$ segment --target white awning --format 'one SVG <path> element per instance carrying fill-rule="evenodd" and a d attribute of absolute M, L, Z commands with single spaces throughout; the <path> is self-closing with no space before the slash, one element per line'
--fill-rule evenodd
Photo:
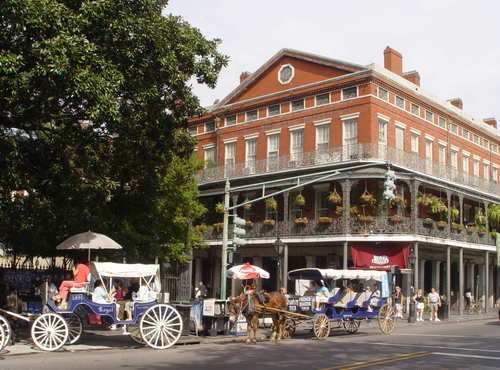
<path fill-rule="evenodd" d="M 124 278 L 143 278 L 147 277 L 156 276 L 159 272 L 159 265 L 153 264 L 124 264 L 109 262 L 92 262 L 92 276 L 94 271 L 98 274 L 103 277 Z"/>
<path fill-rule="evenodd" d="M 289 272 L 289 277 L 293 279 L 313 280 L 330 279 L 334 280 L 343 279 L 347 279 L 352 280 L 356 279 L 363 280 L 371 280 L 382 281 L 387 273 L 384 271 L 370 270 L 328 269 L 306 268 L 294 270 Z"/>

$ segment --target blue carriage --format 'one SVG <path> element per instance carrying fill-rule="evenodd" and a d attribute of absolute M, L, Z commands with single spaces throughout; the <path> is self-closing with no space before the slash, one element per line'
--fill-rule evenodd
<path fill-rule="evenodd" d="M 321 294 L 311 289 L 303 295 L 289 296 L 288 311 L 301 315 L 309 316 L 312 320 L 312 328 L 315 335 L 318 339 L 323 339 L 329 336 L 333 326 L 342 327 L 349 333 L 357 332 L 362 321 L 371 320 L 377 320 L 380 331 L 385 334 L 391 334 L 395 327 L 395 312 L 391 304 L 389 284 L 390 280 L 387 272 L 372 270 L 348 270 L 305 268 L 289 271 L 289 277 L 299 287 L 312 282 L 321 282 L 322 286 Z M 293 319 L 287 323 L 287 330 L 292 333 L 295 329 L 296 323 Z M 337 282 L 341 282 L 339 287 L 332 286 Z"/>
<path fill-rule="evenodd" d="M 46 351 L 55 351 L 67 344 L 77 343 L 83 332 L 83 319 L 90 314 L 98 315 L 107 322 L 111 324 L 125 326 L 131 339 L 138 343 L 146 345 L 155 349 L 165 349 L 171 347 L 180 339 L 183 328 L 183 321 L 178 311 L 170 305 L 159 303 L 158 299 L 161 288 L 159 273 L 159 265 L 104 263 L 93 262 L 91 266 L 89 282 L 78 288 L 71 288 L 66 307 L 57 306 L 53 301 L 49 299 L 44 313 L 37 315 L 24 315 L 2 310 L 6 314 L 27 321 L 31 322 L 31 337 L 37 347 Z M 114 279 L 138 281 L 139 291 L 148 292 L 140 299 L 120 303 L 126 305 L 131 314 L 131 320 L 125 320 L 119 316 L 120 302 L 97 302 L 92 299 L 92 291 L 95 281 L 100 280 L 107 293 L 111 292 Z M 0 348 L 9 342 L 11 330 L 6 319 L 0 315 Z"/>

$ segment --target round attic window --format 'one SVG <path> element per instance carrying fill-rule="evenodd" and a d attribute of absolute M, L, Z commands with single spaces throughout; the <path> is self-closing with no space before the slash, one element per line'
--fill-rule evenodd
<path fill-rule="evenodd" d="M 292 65 L 288 64 L 281 66 L 279 71 L 278 74 L 278 79 L 281 84 L 286 84 L 290 82 L 293 79 L 294 75 L 294 69 Z"/>

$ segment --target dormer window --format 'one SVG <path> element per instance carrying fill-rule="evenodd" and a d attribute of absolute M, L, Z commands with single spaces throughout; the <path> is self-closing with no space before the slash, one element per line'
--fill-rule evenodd
<path fill-rule="evenodd" d="M 294 75 L 294 70 L 293 66 L 289 64 L 286 64 L 281 66 L 279 71 L 278 74 L 278 79 L 281 84 L 286 84 L 290 82 L 293 79 Z"/>

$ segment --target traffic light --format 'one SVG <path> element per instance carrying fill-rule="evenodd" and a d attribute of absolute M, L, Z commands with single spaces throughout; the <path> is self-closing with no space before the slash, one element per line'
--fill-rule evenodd
<path fill-rule="evenodd" d="M 388 201 L 392 200 L 395 196 L 396 184 L 395 185 L 396 177 L 395 172 L 389 169 L 388 169 L 385 174 L 384 189 L 383 195 L 384 199 L 388 200 Z"/>
<path fill-rule="evenodd" d="M 245 245 L 248 242 L 240 237 L 244 236 L 247 232 L 240 226 L 244 226 L 246 225 L 246 221 L 244 219 L 240 218 L 235 215 L 234 217 L 233 232 L 233 248 L 235 249 L 239 246 Z"/>

